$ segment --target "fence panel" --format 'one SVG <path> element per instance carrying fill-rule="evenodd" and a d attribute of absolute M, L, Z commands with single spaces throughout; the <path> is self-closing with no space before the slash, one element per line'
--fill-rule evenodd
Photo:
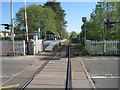
<path fill-rule="evenodd" d="M 15 47 L 15 54 L 18 55 L 25 55 L 25 41 L 15 41 L 14 45 Z"/>
<path fill-rule="evenodd" d="M 92 47 L 91 45 L 92 49 L 92 54 L 101 54 L 99 55 L 103 54 L 103 41 L 98 41 L 100 42 L 96 41 L 92 41 L 91 43 Z"/>
<path fill-rule="evenodd" d="M 12 42 L 10 41 L 0 41 L 0 55 L 8 55 L 12 53 Z"/>
<path fill-rule="evenodd" d="M 90 42 L 90 40 L 88 40 L 87 39 L 86 47 L 88 47 L 86 48 L 89 53 L 90 51 L 91 50 L 91 54 L 94 55 L 104 55 L 102 54 L 109 55 L 118 55 L 120 51 L 119 49 L 120 43 L 120 41 L 92 41 L 91 40 L 91 44 L 92 45 L 88 44 L 87 43 Z M 88 48 L 89 47 L 89 50 Z M 90 49 L 90 48 L 91 48 L 91 49 Z"/>
<path fill-rule="evenodd" d="M 12 45 L 12 41 L 0 41 L 0 55 L 8 55 L 13 53 Z M 15 41 L 14 44 L 15 48 L 14 46 L 15 50 L 15 55 L 25 55 L 25 41 Z"/>

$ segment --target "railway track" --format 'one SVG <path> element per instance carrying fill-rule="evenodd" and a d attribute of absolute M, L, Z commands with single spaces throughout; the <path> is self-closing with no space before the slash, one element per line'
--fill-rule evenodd
<path fill-rule="evenodd" d="M 50 58 L 49 58 L 50 59 L 44 62 L 36 71 L 31 77 L 24 82 L 20 86 L 16 88 L 16 90 L 24 90 L 39 72 L 40 73 L 45 68 L 45 66 L 47 66 L 47 64 L 50 62 L 50 60 L 52 60 L 53 57 L 62 56 L 62 53 L 58 53 L 62 51 L 65 51 L 65 49 L 68 49 L 64 46 L 62 46 L 52 54 L 52 56 L 50 56 Z M 67 80 L 66 80 L 66 85 L 67 85 L 67 83 L 70 83 L 68 82 L 69 76 L 67 76 L 67 78 L 66 78 Z M 69 64 L 68 64 L 68 67 L 69 67 Z M 69 70 L 66 71 L 69 72 Z M 66 74 L 68 75 L 69 73 Z M 69 63 L 69 60 L 68 63 Z M 67 53 L 67 52 L 66 52 Z M 69 69 L 69 68 L 68 68 Z M 66 88 L 67 88 L 67 87 Z"/>

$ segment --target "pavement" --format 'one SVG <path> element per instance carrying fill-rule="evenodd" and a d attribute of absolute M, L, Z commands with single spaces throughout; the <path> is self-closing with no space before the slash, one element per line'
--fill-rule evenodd
<path fill-rule="evenodd" d="M 75 57 L 77 58 L 71 58 L 71 64 L 72 68 L 71 66 L 72 70 L 72 88 L 75 89 L 73 88 L 86 89 L 87 87 L 87 90 L 91 90 L 95 88 L 94 84 L 90 79 L 90 77 L 88 77 L 89 75 L 86 71 L 84 66 L 82 62 L 80 57 Z"/>

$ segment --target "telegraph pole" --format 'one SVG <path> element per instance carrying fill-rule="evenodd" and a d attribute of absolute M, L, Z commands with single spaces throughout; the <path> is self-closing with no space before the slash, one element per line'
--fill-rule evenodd
<path fill-rule="evenodd" d="M 11 36 L 12 44 L 13 54 L 13 56 L 15 52 L 14 43 L 14 26 L 13 15 L 13 11 L 12 0 L 10 0 L 10 14 L 11 22 L 11 26 L 10 24 L 11 28 L 10 27 L 11 31 Z"/>

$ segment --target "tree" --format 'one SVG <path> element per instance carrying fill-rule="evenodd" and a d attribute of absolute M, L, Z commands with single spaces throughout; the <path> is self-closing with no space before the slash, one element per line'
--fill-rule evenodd
<path fill-rule="evenodd" d="M 95 8 L 91 14 L 90 16 L 90 20 L 86 23 L 87 27 L 86 25 L 87 31 L 86 30 L 87 38 L 87 39 L 94 40 L 103 40 L 103 34 L 107 35 L 106 36 L 105 39 L 108 40 L 118 40 L 119 36 L 119 34 L 118 34 L 120 30 L 119 23 L 117 23 L 113 25 L 115 27 L 108 29 L 105 27 L 104 26 L 104 21 L 105 23 L 107 19 L 109 19 L 114 22 L 117 22 L 119 19 L 120 15 L 119 11 L 120 13 L 120 3 L 118 2 L 98 2 Z M 83 29 L 81 33 L 83 36 L 84 31 Z M 105 33 L 104 31 L 105 29 Z M 82 36 L 81 38 L 83 38 Z"/>
<path fill-rule="evenodd" d="M 60 36 L 64 36 L 63 37 L 67 36 L 68 38 L 68 34 L 66 32 L 66 25 L 67 21 L 65 19 L 65 15 L 66 15 L 64 10 L 62 8 L 60 4 L 60 2 L 53 1 L 55 2 L 51 1 L 49 1 L 44 4 L 45 7 L 49 7 L 54 11 L 56 15 L 55 19 L 57 23 L 57 31 L 59 32 Z"/>
<path fill-rule="evenodd" d="M 39 26 L 40 28 L 42 33 L 45 34 L 46 31 L 51 31 L 55 32 L 56 36 L 60 36 L 62 32 L 62 36 L 65 38 L 68 38 L 68 35 L 66 29 L 65 30 L 66 24 L 65 26 L 66 22 L 64 19 L 65 14 L 64 13 L 64 9 L 63 11 L 59 3 L 53 2 L 51 2 L 55 5 L 54 6 L 58 7 L 57 11 L 50 7 L 51 6 L 43 5 L 45 6 L 37 5 L 30 5 L 26 8 L 28 20 L 28 28 L 29 34 L 33 34 L 33 32 L 38 30 Z M 24 12 L 24 8 L 25 7 L 21 8 L 20 9 L 16 15 L 16 19 L 15 24 L 16 32 L 17 34 L 17 31 L 23 34 L 25 26 Z M 56 12 L 58 11 L 59 13 Z"/>
<path fill-rule="evenodd" d="M 70 38 L 71 39 L 76 39 L 77 37 L 77 33 L 74 31 L 72 31 Z"/>
<path fill-rule="evenodd" d="M 42 33 L 46 33 L 44 32 L 48 30 L 55 32 L 58 37 L 59 33 L 55 30 L 57 30 L 56 20 L 55 19 L 56 15 L 51 8 L 45 7 L 38 5 L 29 5 L 27 8 L 28 25 L 29 33 L 30 35 L 30 33 L 33 34 L 33 32 L 38 30 L 38 28 L 39 26 L 42 32 Z M 23 30 L 23 29 L 25 26 L 24 12 L 24 8 L 21 8 L 16 15 L 16 24 L 15 26 L 17 30 Z"/>

